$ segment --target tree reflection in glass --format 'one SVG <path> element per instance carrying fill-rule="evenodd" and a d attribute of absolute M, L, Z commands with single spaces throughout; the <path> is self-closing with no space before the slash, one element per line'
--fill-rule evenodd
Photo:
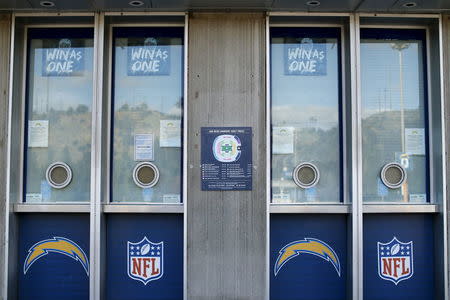
<path fill-rule="evenodd" d="M 341 94 L 340 45 L 340 28 L 271 28 L 271 61 L 272 145 L 272 203 L 325 202 L 335 203 L 341 201 L 341 136 L 340 113 Z M 297 186 L 294 182 L 292 175 L 294 168 L 301 162 L 310 162 L 318 167 L 320 174 L 320 179 L 316 186 L 304 189 Z"/>
<path fill-rule="evenodd" d="M 363 29 L 361 33 L 361 90 L 362 100 L 363 200 L 370 202 L 427 202 L 427 145 L 426 91 L 426 81 L 424 73 L 425 65 L 425 52 L 424 48 L 425 36 L 425 30 L 397 29 L 399 30 Z M 407 178 L 400 189 L 390 189 L 385 186 L 380 179 L 380 172 L 384 165 L 391 162 L 400 163 L 406 170 Z"/>

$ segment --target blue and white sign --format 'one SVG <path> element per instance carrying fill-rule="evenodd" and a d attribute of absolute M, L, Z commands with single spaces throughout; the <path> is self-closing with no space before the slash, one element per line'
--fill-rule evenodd
<path fill-rule="evenodd" d="M 43 53 L 42 58 L 42 76 L 81 76 L 84 70 L 84 66 L 85 54 L 84 48 L 72 47 L 72 40 L 65 38 L 59 41 L 59 48 L 46 48 L 42 49 Z"/>
<path fill-rule="evenodd" d="M 163 258 L 164 242 L 154 243 L 145 237 L 140 241 L 136 243 L 128 241 L 127 253 L 128 261 L 128 276 L 132 279 L 140 281 L 145 285 L 151 281 L 159 279 L 163 276 L 163 270 L 164 262 Z"/>
<path fill-rule="evenodd" d="M 90 272 L 89 249 L 90 242 L 89 235 L 89 216 L 85 214 L 44 214 L 35 213 L 31 214 L 24 214 L 19 216 L 18 267 L 18 300 L 34 299 L 38 300 L 51 299 L 60 299 L 65 300 L 74 299 L 89 300 L 89 282 Z"/>
<path fill-rule="evenodd" d="M 378 273 L 380 277 L 385 280 L 392 281 L 396 286 L 401 281 L 409 278 L 413 276 L 413 242 L 403 243 L 399 241 L 395 236 L 390 242 L 384 243 L 378 242 Z"/>
<path fill-rule="evenodd" d="M 127 72 L 128 76 L 141 76 L 164 75 L 170 75 L 170 46 L 156 46 L 157 42 L 155 38 L 146 38 L 143 46 L 128 46 L 127 53 L 128 57 L 127 62 Z"/>
<path fill-rule="evenodd" d="M 285 44 L 284 52 L 285 62 L 284 67 L 286 75 L 315 76 L 323 76 L 327 74 L 327 57 L 326 44 L 322 43 L 314 43 L 311 38 L 304 38 L 297 44 Z"/>
<path fill-rule="evenodd" d="M 369 214 L 364 216 L 363 251 L 364 272 L 363 276 L 364 292 L 364 300 L 412 300 L 437 299 L 435 293 L 436 277 L 441 275 L 436 270 L 435 241 L 433 215 L 416 213 L 418 214 Z"/>
<path fill-rule="evenodd" d="M 252 190 L 252 131 L 251 127 L 203 127 L 201 130 L 201 178 L 202 190 Z"/>
<path fill-rule="evenodd" d="M 271 215 L 270 228 L 270 300 L 305 300 L 347 300 L 347 246 L 348 242 L 347 225 L 347 217 L 339 215 L 287 214 L 277 214 Z"/>
<path fill-rule="evenodd" d="M 109 216 L 107 220 L 106 263 L 106 299 L 115 300 L 131 299 L 138 300 L 183 299 L 183 216 L 179 214 L 152 214 L 151 216 L 143 214 L 117 214 Z"/>

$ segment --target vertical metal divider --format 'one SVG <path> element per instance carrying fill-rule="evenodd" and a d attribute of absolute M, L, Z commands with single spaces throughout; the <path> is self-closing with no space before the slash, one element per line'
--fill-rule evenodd
<path fill-rule="evenodd" d="M 102 147 L 102 111 L 103 63 L 104 27 L 104 13 L 95 13 L 94 36 L 94 80 L 93 87 L 94 93 L 93 97 L 92 118 L 92 130 L 91 163 L 91 186 L 90 219 L 90 261 L 89 292 L 91 300 L 97 300 L 101 299 L 101 245 L 101 222 L 102 218 L 101 203 L 101 176 L 102 171 L 101 167 Z"/>
<path fill-rule="evenodd" d="M 442 148 L 441 150 L 442 156 L 442 209 L 443 226 L 442 230 L 443 238 L 442 244 L 443 248 L 444 275 L 443 273 L 444 296 L 445 300 L 449 299 L 448 264 L 449 263 L 448 256 L 448 237 L 447 226 L 448 222 L 447 217 L 447 191 L 446 186 L 447 178 L 446 180 L 447 165 L 446 158 L 447 160 L 446 143 L 446 118 L 447 112 L 445 108 L 445 97 L 446 87 L 445 83 L 448 81 L 443 77 L 447 73 L 448 75 L 448 69 L 445 73 L 444 66 L 448 67 L 448 63 L 443 59 L 448 59 L 448 55 L 444 55 L 444 39 L 448 42 L 443 35 L 446 31 L 444 30 L 443 15 L 439 14 L 439 40 L 440 84 L 441 125 Z"/>
<path fill-rule="evenodd" d="M 359 30 L 359 14 L 355 14 L 350 17 L 350 47 L 351 51 L 350 60 L 350 64 L 352 67 L 351 73 L 352 107 L 351 111 L 352 125 L 352 150 L 352 189 L 351 193 L 352 205 L 352 250 L 353 256 L 352 267 L 353 291 L 352 296 L 353 300 L 363 300 L 363 239 L 362 189 L 362 168 L 361 119 L 360 112 L 361 108 L 360 77 Z"/>
<path fill-rule="evenodd" d="M 12 136 L 11 138 L 12 128 L 12 104 L 13 78 L 14 56 L 15 14 L 11 14 L 10 41 L 10 49 L 9 47 L 10 55 L 9 67 L 8 98 L 8 126 L 7 130 L 8 134 L 7 141 L 6 173 L 5 206 L 4 234 L 4 239 L 3 243 L 4 251 L 4 256 L 3 258 L 4 264 L 2 268 L 3 275 L 3 279 L 0 286 L 1 291 L 1 299 L 6 300 L 8 295 L 8 288 L 9 244 L 9 217 L 11 204 L 10 203 L 10 186 L 11 182 L 10 177 Z"/>
<path fill-rule="evenodd" d="M 185 13 L 184 40 L 184 76 L 183 80 L 184 84 L 183 89 L 184 89 L 183 94 L 184 99 L 183 104 L 183 173 L 183 188 L 182 192 L 183 206 L 183 299 L 187 300 L 187 240 L 188 242 L 187 235 L 187 179 L 188 164 L 187 160 L 188 156 L 187 154 L 188 150 L 188 119 L 188 72 L 188 57 L 189 41 L 188 37 L 189 31 L 189 13 Z"/>
<path fill-rule="evenodd" d="M 271 141 L 271 134 L 270 130 L 271 126 L 271 118 L 270 120 L 271 112 L 271 98 L 270 75 L 270 17 L 267 13 L 265 23 L 266 32 L 265 36 L 266 54 L 265 66 L 266 72 L 266 111 L 265 115 L 266 119 L 266 188 L 266 252 L 265 250 L 266 258 L 266 275 L 265 298 L 268 300 L 270 297 L 270 213 L 271 191 L 271 176 L 270 172 L 271 168 L 271 153 L 270 155 L 271 149 L 270 145 Z"/>

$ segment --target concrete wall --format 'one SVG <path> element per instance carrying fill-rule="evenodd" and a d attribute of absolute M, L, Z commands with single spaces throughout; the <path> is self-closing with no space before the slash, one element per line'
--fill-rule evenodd
<path fill-rule="evenodd" d="M 222 299 L 264 299 L 265 291 L 266 200 L 265 127 L 265 19 L 263 14 L 208 14 L 196 13 L 191 16 L 189 25 L 188 118 L 188 182 L 187 215 L 187 287 L 188 299 L 203 299 L 207 300 Z M 200 188 L 200 128 L 206 126 L 251 126 L 253 130 L 253 191 L 204 192 Z"/>
<path fill-rule="evenodd" d="M 8 77 L 10 41 L 10 24 L 11 20 L 10 15 L 0 15 L 0 85 L 0 266 L 0 298 L 4 299 L 2 296 L 5 287 L 1 283 L 4 283 L 5 251 L 5 223 L 6 185 L 7 163 L 8 122 Z"/>

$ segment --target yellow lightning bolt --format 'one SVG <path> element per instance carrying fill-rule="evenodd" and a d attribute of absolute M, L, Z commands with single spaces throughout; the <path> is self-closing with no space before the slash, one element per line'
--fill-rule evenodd
<path fill-rule="evenodd" d="M 296 241 L 291 243 L 286 246 L 281 250 L 276 262 L 275 267 L 275 276 L 277 274 L 284 264 L 301 253 L 312 254 L 320 257 L 325 260 L 330 262 L 335 268 L 340 277 L 340 265 L 339 260 L 336 254 L 332 248 L 324 242 L 317 239 L 309 238 L 305 238 L 304 240 Z"/>
<path fill-rule="evenodd" d="M 25 261 L 24 268 L 24 275 L 33 263 L 50 252 L 60 253 L 68 256 L 80 262 L 88 275 L 89 271 L 89 265 L 87 257 L 83 250 L 75 243 L 68 239 L 60 237 L 55 237 L 52 239 L 45 240 L 37 243 L 30 248 L 29 253 Z"/>

